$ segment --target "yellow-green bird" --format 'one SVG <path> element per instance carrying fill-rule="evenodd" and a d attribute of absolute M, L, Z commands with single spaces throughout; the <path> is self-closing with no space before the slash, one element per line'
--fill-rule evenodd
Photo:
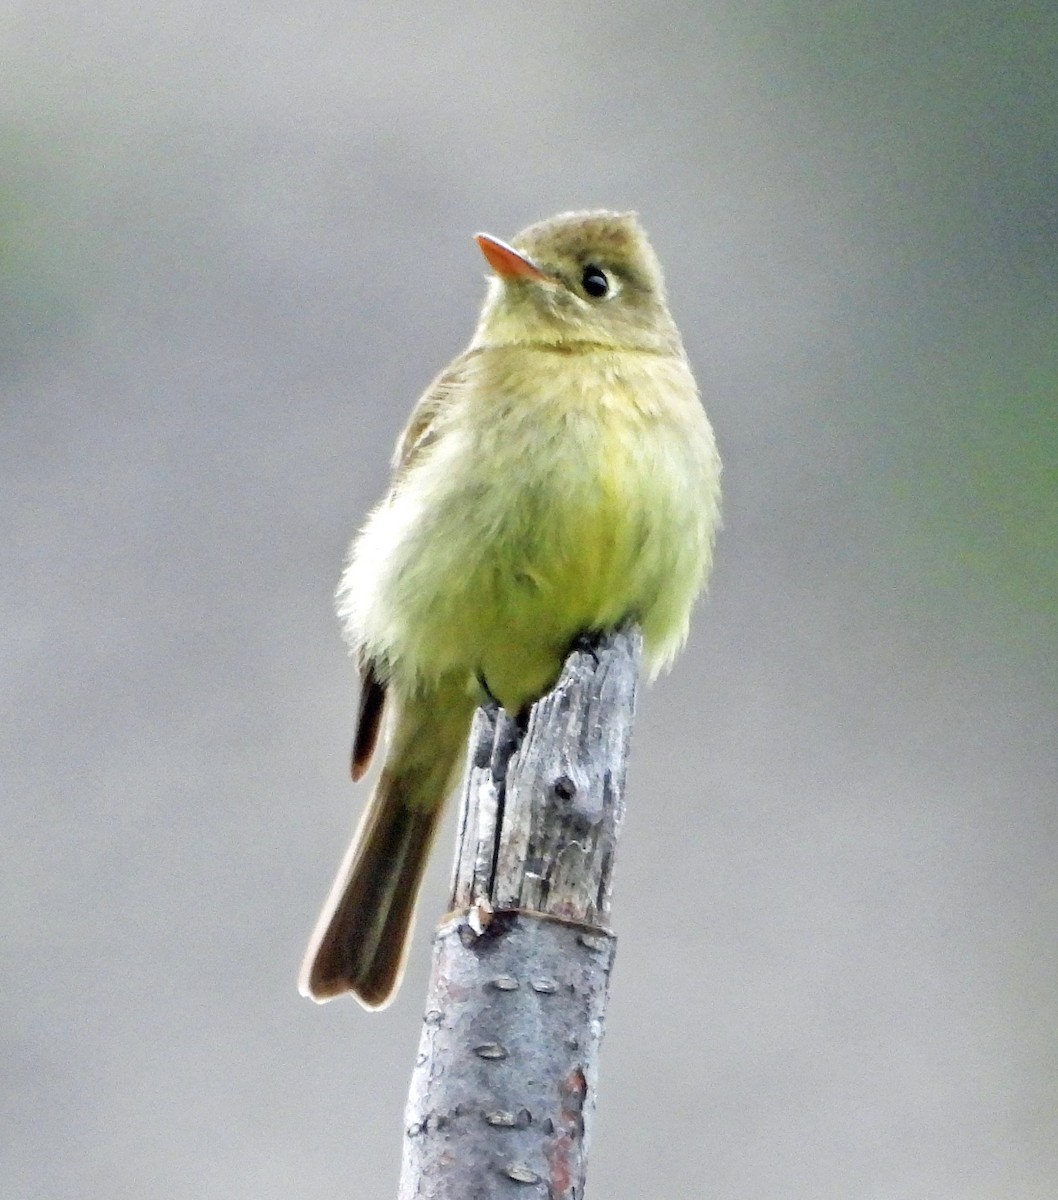
<path fill-rule="evenodd" d="M 338 592 L 338 612 L 360 669 L 362 685 L 352 767 L 354 780 L 364 775 L 385 717 L 385 758 L 377 783 L 308 948 L 300 981 L 301 992 L 321 1002 L 350 990 L 367 1009 L 388 1004 L 402 976 L 420 880 L 443 805 L 461 767 L 473 708 L 487 694 L 516 715 L 549 689 L 576 639 L 634 618 L 643 627 L 645 665 L 651 676 L 670 663 L 685 641 L 691 609 L 707 578 L 719 516 L 719 458 L 677 328 L 669 312 L 660 264 L 635 214 L 588 210 L 562 214 L 526 228 L 511 244 L 481 233 L 476 240 L 493 273 L 471 344 L 432 383 L 416 406 L 395 450 L 391 487 L 354 541 Z"/>

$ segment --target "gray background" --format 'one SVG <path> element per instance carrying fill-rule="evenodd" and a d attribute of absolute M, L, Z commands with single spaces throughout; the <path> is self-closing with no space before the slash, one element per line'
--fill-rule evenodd
<path fill-rule="evenodd" d="M 968 1200 L 1053 1197 L 1058 1183 L 1058 748 L 1058 73 L 1058 9 L 1052 3 L 446 4 L 115 2 L 88 5 L 39 0 L 0 11 L 2 494 L 3 807 L 3 1193 L 5 1197 L 336 1198 L 394 1194 L 405 1089 L 417 1041 L 432 919 L 443 903 L 449 852 L 437 856 L 407 980 L 393 1009 L 370 1017 L 348 1001 L 317 1009 L 294 993 L 298 959 L 362 799 L 345 774 L 355 688 L 330 605 L 346 541 L 383 486 L 391 442 L 420 389 L 468 337 L 484 285 L 473 230 L 503 234 L 569 206 L 637 207 L 654 238 L 725 457 L 726 519 L 709 601 L 700 609 L 686 656 L 642 703 L 617 882 L 618 956 L 589 1189 L 594 1196 Z"/>

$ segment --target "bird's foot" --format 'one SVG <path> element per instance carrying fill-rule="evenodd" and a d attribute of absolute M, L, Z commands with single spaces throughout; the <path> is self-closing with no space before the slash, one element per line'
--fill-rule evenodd
<path fill-rule="evenodd" d="M 597 667 L 600 662 L 599 647 L 605 635 L 600 631 L 595 631 L 583 631 L 576 636 L 570 646 L 568 653 L 579 652 L 589 654 Z"/>
<path fill-rule="evenodd" d="M 475 674 L 479 686 L 483 696 L 483 702 L 480 706 L 487 710 L 491 716 L 495 717 L 498 713 L 502 706 L 497 698 L 491 690 L 483 671 L 479 669 Z"/>

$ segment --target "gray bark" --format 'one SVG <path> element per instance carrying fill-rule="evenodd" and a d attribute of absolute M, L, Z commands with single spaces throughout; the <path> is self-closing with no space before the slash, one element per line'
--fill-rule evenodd
<path fill-rule="evenodd" d="M 437 930 L 425 1018 L 407 1106 L 400 1200 L 485 1200 L 510 1196 L 581 1200 L 615 938 L 608 928 L 614 855 L 623 812 L 624 781 L 634 711 L 641 636 L 635 627 L 607 635 L 591 648 L 572 651 L 555 688 L 533 707 L 524 729 L 499 709 L 477 710 L 463 791 L 450 914 Z"/>

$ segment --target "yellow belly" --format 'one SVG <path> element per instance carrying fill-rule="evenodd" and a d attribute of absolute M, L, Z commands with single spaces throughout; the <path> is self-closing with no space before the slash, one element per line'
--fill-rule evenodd
<path fill-rule="evenodd" d="M 642 623 L 648 664 L 658 667 L 678 649 L 707 564 L 716 517 L 716 464 L 711 434 L 694 392 L 676 414 L 628 377 L 594 368 L 571 382 L 548 361 L 549 375 L 537 368 L 532 397 L 519 392 L 517 379 L 469 398 L 465 420 L 450 429 L 363 533 L 349 571 L 361 573 L 351 584 L 374 591 L 351 633 L 397 673 L 426 682 L 448 675 L 483 676 L 496 697 L 512 711 L 537 697 L 555 678 L 571 642 L 582 632 L 606 629 L 631 616 Z"/>

